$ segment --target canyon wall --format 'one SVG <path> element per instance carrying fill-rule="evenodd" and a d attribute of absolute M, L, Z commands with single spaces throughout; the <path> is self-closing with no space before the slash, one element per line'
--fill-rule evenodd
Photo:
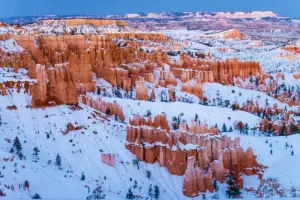
<path fill-rule="evenodd" d="M 81 103 L 91 107 L 96 110 L 101 111 L 99 112 L 105 113 L 110 116 L 114 115 L 118 117 L 121 121 L 123 121 L 125 120 L 125 116 L 124 116 L 122 107 L 117 103 L 112 103 L 103 101 L 100 97 L 93 99 L 92 97 L 84 95 L 82 95 L 78 97 L 78 103 Z"/>
<path fill-rule="evenodd" d="M 124 26 L 128 26 L 128 22 L 121 20 L 116 20 L 92 19 L 63 19 L 59 20 L 55 19 L 56 20 L 43 20 L 43 22 L 47 24 L 51 24 L 54 22 L 63 22 L 71 26 L 78 25 L 93 25 L 97 26 L 108 25 L 115 25 Z"/>
<path fill-rule="evenodd" d="M 76 86 L 75 82 L 68 68 L 63 65 L 58 64 L 52 67 L 47 70 L 44 65 L 40 65 L 38 64 L 36 69 L 37 83 L 33 84 L 30 89 L 32 97 L 32 107 L 36 108 L 37 107 L 42 107 L 54 105 L 67 104 L 77 104 Z M 47 72 L 49 81 L 46 83 L 46 74 Z"/>
<path fill-rule="evenodd" d="M 213 192 L 212 182 L 213 178 L 222 183 L 224 182 L 225 175 L 229 173 L 233 174 L 239 188 L 243 188 L 243 183 L 242 174 L 248 175 L 261 174 L 263 167 L 256 162 L 256 157 L 250 148 L 245 151 L 241 148 L 239 138 L 231 139 L 226 136 L 220 136 L 216 133 L 197 133 L 198 129 L 193 125 L 191 130 L 195 133 L 191 133 L 185 130 L 179 130 L 172 132 L 167 129 L 162 125 L 156 124 L 156 127 L 152 125 L 151 119 L 146 120 L 138 116 L 134 119 L 130 121 L 130 125 L 126 128 L 126 148 L 136 155 L 139 160 L 149 163 L 158 162 L 161 167 L 166 167 L 172 175 L 184 176 L 183 193 L 187 196 L 191 197 L 196 196 L 201 192 L 209 191 Z"/>

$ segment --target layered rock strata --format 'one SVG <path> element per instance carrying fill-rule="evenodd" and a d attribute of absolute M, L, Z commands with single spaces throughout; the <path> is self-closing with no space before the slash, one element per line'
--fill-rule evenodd
<path fill-rule="evenodd" d="M 260 174 L 263 167 L 256 162 L 256 159 L 250 147 L 246 152 L 240 147 L 240 142 L 238 138 L 232 140 L 226 136 L 220 136 L 209 133 L 191 133 L 187 131 L 179 130 L 172 132 L 168 131 L 161 126 L 154 127 L 146 120 L 139 117 L 134 120 L 130 121 L 130 125 L 127 127 L 126 148 L 136 155 L 139 160 L 149 163 L 153 163 L 157 161 L 161 167 L 166 167 L 172 175 L 184 176 L 183 193 L 187 196 L 191 197 L 196 196 L 201 192 L 205 192 L 206 190 L 213 191 L 212 180 L 215 179 L 223 184 L 226 173 L 232 173 L 239 187 L 242 188 L 243 184 L 242 174 L 249 175 Z"/>

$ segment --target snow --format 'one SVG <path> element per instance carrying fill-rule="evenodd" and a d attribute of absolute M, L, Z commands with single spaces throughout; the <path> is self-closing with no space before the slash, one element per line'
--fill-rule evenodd
<path fill-rule="evenodd" d="M 275 163 L 265 171 L 264 176 L 266 178 L 270 177 L 272 178 L 276 178 L 282 187 L 289 189 L 293 187 L 298 188 L 300 187 L 299 178 L 297 175 L 299 174 L 299 165 L 300 155 L 296 155 L 298 156 L 290 156 L 283 159 Z"/>
<path fill-rule="evenodd" d="M 215 17 L 218 18 L 251 18 L 260 19 L 264 17 L 277 17 L 279 16 L 271 11 L 255 11 L 253 12 L 237 12 L 233 13 L 227 12 L 228 13 L 220 12 L 214 14 L 216 14 Z"/>
<path fill-rule="evenodd" d="M 226 86 L 216 83 L 205 83 L 203 86 L 203 90 L 204 96 L 208 98 L 209 99 L 218 98 L 217 94 L 219 94 L 219 96 L 223 98 L 223 101 L 228 100 L 231 102 L 236 102 L 241 105 L 245 104 L 247 101 L 252 100 L 255 104 L 257 101 L 258 105 L 262 108 L 266 108 L 266 99 L 268 99 L 268 103 L 271 107 L 275 104 L 277 104 L 279 108 L 284 109 L 285 107 L 289 108 L 293 110 L 297 110 L 299 108 L 295 106 L 290 108 L 287 103 L 282 103 L 276 99 L 273 98 L 262 92 L 257 91 L 253 90 L 249 90 L 237 87 L 231 86 Z"/>
<path fill-rule="evenodd" d="M 25 50 L 20 46 L 17 43 L 14 39 L 7 39 L 9 40 L 0 41 L 0 49 L 2 49 L 2 51 L 6 53 L 9 52 L 21 52 Z"/>
<path fill-rule="evenodd" d="M 213 126 L 218 123 L 218 127 L 222 127 L 223 123 L 227 124 L 228 127 L 231 126 L 233 127 L 234 123 L 241 120 L 241 115 L 244 122 L 249 124 L 250 127 L 252 127 L 259 122 L 260 118 L 256 116 L 246 112 L 240 111 L 234 111 L 230 108 L 210 107 L 197 104 L 191 104 L 179 102 L 166 103 L 164 102 L 156 102 L 140 101 L 127 99 L 111 98 L 103 97 L 103 100 L 110 102 L 114 102 L 115 101 L 121 105 L 123 109 L 124 114 L 129 117 L 133 118 L 134 114 L 138 114 L 142 116 L 146 113 L 147 110 L 150 110 L 153 116 L 159 114 L 166 113 L 169 122 L 171 122 L 173 116 L 177 116 L 181 113 L 184 113 L 183 119 L 185 119 L 190 125 L 190 121 L 194 118 L 197 113 L 201 122 L 207 121 L 208 126 Z"/>
<path fill-rule="evenodd" d="M 0 68 L 0 83 L 3 83 L 8 81 L 12 81 L 16 82 L 20 81 L 24 82 L 26 81 L 30 82 L 34 82 L 36 81 L 27 76 L 27 70 L 23 68 L 20 68 L 18 72 L 14 72 L 12 68 Z"/>

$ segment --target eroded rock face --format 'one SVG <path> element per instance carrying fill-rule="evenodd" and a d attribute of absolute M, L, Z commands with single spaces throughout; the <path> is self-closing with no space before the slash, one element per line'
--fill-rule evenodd
<path fill-rule="evenodd" d="M 114 167 L 115 165 L 115 155 L 113 154 L 108 154 L 102 153 L 101 158 L 103 163 L 104 163 L 110 166 Z"/>
<path fill-rule="evenodd" d="M 22 88 L 23 90 L 24 88 L 24 93 L 29 93 L 30 89 L 30 84 L 31 86 L 32 82 L 26 81 L 16 81 L 18 82 L 12 81 L 5 81 L 7 82 L 0 83 L 0 95 L 5 96 L 7 95 L 7 91 L 8 87 L 10 89 L 16 89 L 16 92 L 20 93 Z"/>
<path fill-rule="evenodd" d="M 149 97 L 148 99 L 148 89 L 144 84 L 144 80 L 138 80 L 140 81 L 136 81 L 136 99 L 139 100 L 143 100 L 148 101 Z"/>
<path fill-rule="evenodd" d="M 239 77 L 243 79 L 251 75 L 255 75 L 258 73 L 262 74 L 262 70 L 258 62 L 250 61 L 246 61 L 244 62 L 237 59 L 222 61 L 205 61 L 197 59 L 192 59 L 185 55 L 181 55 L 181 62 L 174 63 L 170 63 L 170 67 L 176 78 L 180 78 L 183 82 L 187 82 L 193 78 L 201 82 L 217 82 L 225 84 L 229 84 L 233 83 L 233 77 Z"/>
<path fill-rule="evenodd" d="M 44 20 L 44 22 L 49 24 L 55 22 L 61 21 L 66 23 L 71 26 L 74 25 L 82 25 L 91 24 L 97 26 L 105 25 L 109 25 L 114 24 L 122 26 L 128 26 L 128 23 L 126 21 L 120 20 L 110 20 L 92 19 L 63 19 L 59 20 L 55 19 L 56 20 Z"/>
<path fill-rule="evenodd" d="M 300 46 L 288 45 L 289 46 L 282 47 L 282 51 L 283 50 L 295 53 L 300 53 Z"/>
<path fill-rule="evenodd" d="M 210 129 L 202 130 L 199 124 L 188 130 L 188 126 L 182 126 L 185 130 L 179 130 L 171 132 L 165 128 L 165 123 L 161 123 L 160 128 L 155 127 L 151 117 L 147 120 L 137 115 L 130 123 L 126 130 L 127 136 L 126 148 L 136 155 L 139 160 L 151 163 L 158 161 L 161 167 L 166 167 L 172 175 L 185 176 L 184 180 L 183 191 L 185 195 L 191 197 L 196 196 L 201 192 L 205 192 L 206 190 L 213 191 L 212 182 L 213 178 L 222 183 L 226 174 L 232 173 L 239 187 L 242 188 L 243 184 L 242 174 L 251 175 L 260 173 L 264 167 L 260 165 L 256 162 L 256 156 L 253 155 L 252 149 L 249 149 L 245 152 L 240 146 L 240 142 L 238 138 L 232 140 L 226 136 L 220 136 L 215 133 L 203 133 Z M 191 129 L 194 133 L 190 134 Z"/>
<path fill-rule="evenodd" d="M 68 123 L 66 127 L 66 130 L 65 130 L 61 132 L 65 135 L 69 133 L 70 131 L 79 130 L 80 130 L 84 127 L 82 126 L 74 126 L 72 123 Z"/>
<path fill-rule="evenodd" d="M 78 103 L 82 103 L 95 109 L 96 110 L 100 111 L 103 113 L 105 113 L 110 116 L 112 115 L 116 115 L 121 121 L 124 121 L 125 117 L 123 113 L 123 110 L 119 103 L 112 103 L 103 101 L 100 97 L 93 99 L 92 97 L 84 95 L 82 95 L 78 97 Z"/>
<path fill-rule="evenodd" d="M 58 64 L 48 69 L 48 77 L 49 81 L 46 83 L 46 69 L 44 65 L 37 65 L 36 73 L 37 79 L 37 83 L 33 84 L 31 87 L 32 103 L 32 107 L 42 107 L 51 105 L 68 104 L 76 104 L 77 102 L 76 89 L 76 85 L 74 80 L 69 70 L 63 65 Z"/>

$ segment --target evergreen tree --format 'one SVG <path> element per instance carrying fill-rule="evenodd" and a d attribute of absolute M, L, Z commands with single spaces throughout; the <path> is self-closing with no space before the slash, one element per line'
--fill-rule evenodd
<path fill-rule="evenodd" d="M 219 189 L 217 183 L 216 179 L 213 180 L 213 185 L 215 192 L 218 192 Z"/>
<path fill-rule="evenodd" d="M 294 155 L 294 151 L 292 149 L 291 154 L 292 157 Z"/>
<path fill-rule="evenodd" d="M 97 89 L 97 94 L 100 95 L 101 94 L 101 90 L 99 86 Z"/>
<path fill-rule="evenodd" d="M 159 187 L 156 185 L 155 184 L 154 191 L 154 197 L 155 199 L 159 199 L 160 193 Z"/>
<path fill-rule="evenodd" d="M 248 134 L 249 127 L 248 123 L 246 123 L 244 129 L 246 134 Z"/>
<path fill-rule="evenodd" d="M 133 187 L 135 190 L 138 186 L 137 185 L 137 181 L 135 179 Z"/>
<path fill-rule="evenodd" d="M 33 150 L 33 155 L 37 158 L 40 151 L 36 146 Z"/>
<path fill-rule="evenodd" d="M 61 158 L 59 154 L 57 154 L 56 158 L 56 162 L 54 163 L 58 166 L 61 166 Z"/>
<path fill-rule="evenodd" d="M 84 181 L 85 179 L 85 175 L 82 171 L 81 180 Z"/>
<path fill-rule="evenodd" d="M 136 165 L 139 170 L 139 160 L 138 159 L 134 159 L 133 161 L 133 165 Z"/>
<path fill-rule="evenodd" d="M 196 112 L 195 119 L 196 122 L 198 120 L 198 116 Z"/>
<path fill-rule="evenodd" d="M 147 170 L 146 172 L 146 176 L 149 180 L 151 176 L 151 171 Z"/>
<path fill-rule="evenodd" d="M 105 199 L 105 196 L 107 195 L 103 194 L 103 191 L 101 186 L 100 186 L 94 190 L 92 194 L 93 195 L 88 196 L 86 199 L 90 200 L 99 199 Z"/>
<path fill-rule="evenodd" d="M 152 199 L 153 195 L 153 192 L 152 185 L 151 183 L 148 190 L 148 194 L 150 198 L 151 197 Z"/>
<path fill-rule="evenodd" d="M 42 199 L 39 194 L 35 193 L 34 197 L 33 195 L 32 198 L 33 199 Z"/>
<path fill-rule="evenodd" d="M 130 188 L 129 187 L 128 193 L 126 195 L 126 199 L 134 199 L 134 196 Z"/>
<path fill-rule="evenodd" d="M 273 152 L 271 148 L 270 152 L 271 156 Z"/>
<path fill-rule="evenodd" d="M 233 129 L 231 125 L 228 131 L 229 132 L 233 132 Z"/>
<path fill-rule="evenodd" d="M 222 132 L 227 132 L 227 128 L 225 124 L 225 122 L 222 127 Z"/>
<path fill-rule="evenodd" d="M 226 179 L 227 187 L 226 194 L 227 198 L 237 198 L 241 193 L 231 174 L 230 174 L 228 175 L 227 175 Z"/>
<path fill-rule="evenodd" d="M 16 139 L 15 137 L 13 144 L 13 147 L 16 148 L 17 154 L 19 154 L 20 153 L 22 149 L 22 145 L 21 144 L 18 137 L 16 135 Z"/>

